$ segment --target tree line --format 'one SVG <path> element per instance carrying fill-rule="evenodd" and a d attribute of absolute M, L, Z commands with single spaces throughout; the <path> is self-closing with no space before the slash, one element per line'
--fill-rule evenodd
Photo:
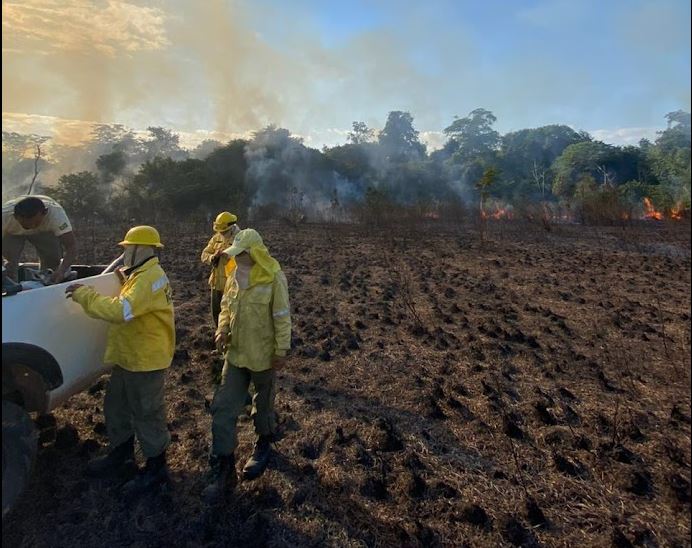
<path fill-rule="evenodd" d="M 191 151 L 181 148 L 178 135 L 168 129 L 151 126 L 145 139 L 118 125 L 98 125 L 87 144 L 80 147 L 64 147 L 38 163 L 29 151 L 45 142 L 45 138 L 3 132 L 3 187 L 16 185 L 40 166 L 44 171 L 52 166 L 86 164 L 88 168 L 62 174 L 56 184 L 39 190 L 60 200 L 73 216 L 85 219 L 119 217 L 123 219 L 216 214 L 219 209 L 230 209 L 242 215 L 259 216 L 295 215 L 301 218 L 330 219 L 349 218 L 349 212 L 359 211 L 372 214 L 392 207 L 413 208 L 421 212 L 460 211 L 464 204 L 476 204 L 480 198 L 510 207 L 538 203 L 564 206 L 580 211 L 584 221 L 589 211 L 615 211 L 618 216 L 625 207 L 637 207 L 645 197 L 660 211 L 690 208 L 690 114 L 681 110 L 665 115 L 667 126 L 653 142 L 644 139 L 636 146 L 615 146 L 598 141 L 584 131 L 576 131 L 565 125 L 550 125 L 501 134 L 493 128 L 497 118 L 488 110 L 477 108 L 464 117 L 457 117 L 443 130 L 447 139 L 442 149 L 427 152 L 409 112 L 391 111 L 382 130 L 376 131 L 362 122 L 354 122 L 346 143 L 320 150 L 310 148 L 284 128 L 268 126 L 245 138 L 223 143 L 208 139 Z"/>

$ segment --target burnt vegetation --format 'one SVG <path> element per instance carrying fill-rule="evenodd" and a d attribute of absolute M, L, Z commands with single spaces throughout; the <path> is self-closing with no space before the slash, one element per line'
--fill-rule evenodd
<path fill-rule="evenodd" d="M 531 222 L 488 220 L 482 242 L 477 224 L 427 219 L 411 224 L 408 218 L 375 231 L 371 225 L 263 223 L 255 225 L 285 270 L 291 288 L 294 356 L 278 379 L 279 442 L 267 473 L 253 483 L 242 483 L 226 508 L 208 509 L 200 500 L 211 437 L 208 408 L 220 359 L 213 349 L 205 269 L 196 259 L 209 234 L 206 222 L 162 223 L 159 227 L 166 245 L 162 261 L 173 285 L 177 319 L 177 352 L 167 380 L 172 485 L 162 493 L 130 502 L 120 496 L 117 481 L 97 483 L 83 477 L 84 464 L 106 441 L 102 413 L 104 382 L 77 396 L 51 416 L 36 418 L 42 441 L 33 481 L 4 526 L 3 543 L 9 546 L 183 545 L 352 546 L 572 545 L 669 546 L 689 544 L 690 494 L 690 228 L 688 223 L 633 223 L 628 228 L 557 225 L 549 233 Z M 106 228 L 77 224 L 81 238 L 93 238 L 94 261 L 107 262 L 127 223 Z M 253 440 L 248 416 L 241 417 L 239 458 L 247 456 Z"/>
<path fill-rule="evenodd" d="M 242 219 L 280 219 L 294 227 L 305 222 L 365 222 L 378 229 L 403 220 L 439 219 L 451 222 L 475 221 L 482 240 L 489 220 L 518 219 L 550 232 L 555 223 L 568 221 L 591 225 L 625 225 L 640 218 L 680 220 L 688 216 L 690 207 L 690 114 L 681 110 L 666 114 L 667 128 L 652 142 L 643 139 L 637 146 L 613 146 L 594 139 L 590 134 L 557 124 L 500 134 L 493 128 L 497 118 L 487 109 L 477 108 L 464 117 L 457 117 L 443 131 L 447 141 L 439 150 L 426 150 L 410 112 L 391 111 L 380 132 L 356 121 L 346 143 L 316 150 L 286 129 L 271 125 L 228 143 L 206 140 L 192 150 L 184 149 L 176 132 L 152 126 L 144 137 L 121 125 L 96 125 L 86 143 L 72 146 L 56 145 L 47 137 L 3 132 L 3 199 L 31 191 L 55 196 L 72 214 L 95 224 L 142 218 L 154 225 L 172 216 L 180 218 L 215 216 L 220 204 L 226 204 Z"/>
<path fill-rule="evenodd" d="M 637 147 L 614 147 L 560 124 L 499 135 L 492 112 L 477 109 L 448 125 L 443 149 L 427 153 L 407 112 L 391 112 L 379 133 L 356 121 L 346 144 L 315 151 L 284 129 L 271 126 L 229 143 L 207 142 L 186 152 L 173 132 L 153 127 L 143 139 L 121 126 L 97 126 L 87 148 L 56 151 L 44 137 L 3 133 L 3 192 L 22 193 L 27 185 L 59 199 L 74 220 L 86 263 L 108 263 L 118 252 L 113 245 L 134 222 L 156 225 L 167 245 L 162 260 L 174 288 L 177 346 L 167 385 L 173 483 L 162 493 L 127 502 L 118 492 L 121 481 L 91 482 L 82 475 L 87 461 L 107 442 L 102 410 L 105 382 L 99 382 L 50 416 L 36 417 L 41 446 L 33 482 L 5 525 L 2 542 L 10 546 L 182 545 L 199 546 L 256 545 L 280 546 L 683 545 L 689 541 L 690 493 L 690 117 L 682 111 L 667 114 L 668 128 L 652 143 L 643 140 Z M 197 261 L 214 217 L 222 207 L 240 215 L 240 225 L 257 227 L 285 270 L 291 289 L 294 356 L 279 376 L 277 401 L 280 431 L 269 471 L 256 482 L 242 484 L 226 508 L 209 509 L 200 502 L 211 437 L 209 407 L 221 367 L 209 318 L 206 268 Z M 249 417 L 242 416 L 240 459 L 245 459 L 253 441 Z M 64 174 L 64 159 L 84 170 Z"/>

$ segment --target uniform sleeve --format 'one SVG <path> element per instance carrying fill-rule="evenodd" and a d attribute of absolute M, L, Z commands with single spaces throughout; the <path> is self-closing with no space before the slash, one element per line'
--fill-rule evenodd
<path fill-rule="evenodd" d="M 218 319 L 218 324 L 216 334 L 221 333 L 225 331 L 228 331 L 230 322 L 230 313 L 227 299 L 229 284 L 233 283 L 232 282 L 232 278 L 228 278 L 225 285 L 223 294 L 220 305 L 220 311 Z"/>
<path fill-rule="evenodd" d="M 205 264 L 210 265 L 213 257 L 215 253 L 215 239 L 213 236 L 209 241 L 207 245 L 203 250 L 201 256 L 201 262 Z"/>
<path fill-rule="evenodd" d="M 74 291 L 72 298 L 76 302 L 81 305 L 84 310 L 90 317 L 107 321 L 113 323 L 123 323 L 126 321 L 127 311 L 122 297 L 107 297 L 99 295 L 92 287 L 82 286 Z"/>
<path fill-rule="evenodd" d="M 153 294 L 164 286 L 157 287 L 161 282 L 168 283 L 164 275 L 161 279 L 149 284 L 145 277 L 136 278 L 132 286 L 125 290 L 117 297 L 108 297 L 100 295 L 91 287 L 85 286 L 78 288 L 73 294 L 73 299 L 82 306 L 86 313 L 91 317 L 114 323 L 122 323 L 130 321 L 151 311 L 155 302 Z"/>
<path fill-rule="evenodd" d="M 275 339 L 275 354 L 279 356 L 285 356 L 291 345 L 291 325 L 290 306 L 287 282 L 285 275 L 281 272 L 276 275 L 273 285 L 273 292 L 272 313 L 274 325 Z"/>
<path fill-rule="evenodd" d="M 51 209 L 52 220 L 51 218 L 50 228 L 57 237 L 73 231 L 71 224 L 64 210 L 61 206 L 56 206 Z"/>

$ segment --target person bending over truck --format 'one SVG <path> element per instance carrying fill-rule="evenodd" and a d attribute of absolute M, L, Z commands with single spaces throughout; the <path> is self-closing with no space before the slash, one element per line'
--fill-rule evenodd
<path fill-rule="evenodd" d="M 60 283 L 77 257 L 77 243 L 69 220 L 62 206 L 54 200 L 46 196 L 21 196 L 4 203 L 2 210 L 2 253 L 7 261 L 7 275 L 17 282 L 18 263 L 26 241 L 30 242 L 36 249 L 39 256 L 41 270 L 52 269 L 51 283 Z"/>
<path fill-rule="evenodd" d="M 233 271 L 235 264 L 234 258 L 222 254 L 223 250 L 230 246 L 234 237 L 240 230 L 237 224 L 237 216 L 229 212 L 225 211 L 218 214 L 213 224 L 213 228 L 215 232 L 202 252 L 201 257 L 201 262 L 212 267 L 208 282 L 211 289 L 211 313 L 215 326 L 217 326 L 221 300 L 227 278 Z"/>
<path fill-rule="evenodd" d="M 236 235 L 232 245 L 223 253 L 236 259 L 236 269 L 228 279 L 224 290 L 215 341 L 220 352 L 226 353 L 221 382 L 215 393 L 211 406 L 212 420 L 212 447 L 210 459 L 210 482 L 201 494 L 207 503 L 218 503 L 224 495 L 232 491 L 236 485 L 235 452 L 237 445 L 236 422 L 244 407 L 249 384 L 253 383 L 255 390 L 252 413 L 257 438 L 252 455 L 243 468 L 243 479 L 250 480 L 260 477 L 268 463 L 275 429 L 274 418 L 274 392 L 275 372 L 284 367 L 291 340 L 291 323 L 289 297 L 286 278 L 278 262 L 271 257 L 259 234 L 254 229 L 244 229 Z"/>
<path fill-rule="evenodd" d="M 146 465 L 135 478 L 124 485 L 125 494 L 134 495 L 159 486 L 168 480 L 166 450 L 171 440 L 167 425 L 164 391 L 165 372 L 172 362 L 175 344 L 174 310 L 170 285 L 157 256 L 157 250 L 163 247 L 158 232 L 151 226 L 138 226 L 129 230 L 120 245 L 124 247 L 122 275 L 124 282 L 118 297 L 112 298 L 99 295 L 93 288 L 73 283 L 65 289 L 67 297 L 80 304 L 89 316 L 110 322 L 104 362 L 114 365 L 105 395 L 104 412 L 110 446 L 109 453 L 88 462 L 87 474 L 97 477 L 120 474 L 134 466 L 134 443 L 136 435 L 146 460 Z"/>

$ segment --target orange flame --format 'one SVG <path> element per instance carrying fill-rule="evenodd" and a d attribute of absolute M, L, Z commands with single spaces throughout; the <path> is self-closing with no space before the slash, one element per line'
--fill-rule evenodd
<path fill-rule="evenodd" d="M 663 213 L 656 210 L 650 198 L 644 196 L 643 200 L 644 204 L 644 218 L 646 219 L 659 220 L 663 220 Z"/>
<path fill-rule="evenodd" d="M 679 202 L 675 204 L 671 210 L 670 214 L 670 218 L 674 220 L 682 220 L 683 216 L 684 206 Z"/>
<path fill-rule="evenodd" d="M 511 208 L 503 207 L 498 204 L 494 204 L 492 210 L 481 209 L 481 217 L 484 219 L 491 219 L 496 220 L 507 219 L 511 220 L 514 217 Z"/>
<path fill-rule="evenodd" d="M 512 215 L 511 211 L 506 208 L 504 208 L 498 207 L 491 215 L 492 218 L 497 220 L 502 219 L 511 219 Z"/>

